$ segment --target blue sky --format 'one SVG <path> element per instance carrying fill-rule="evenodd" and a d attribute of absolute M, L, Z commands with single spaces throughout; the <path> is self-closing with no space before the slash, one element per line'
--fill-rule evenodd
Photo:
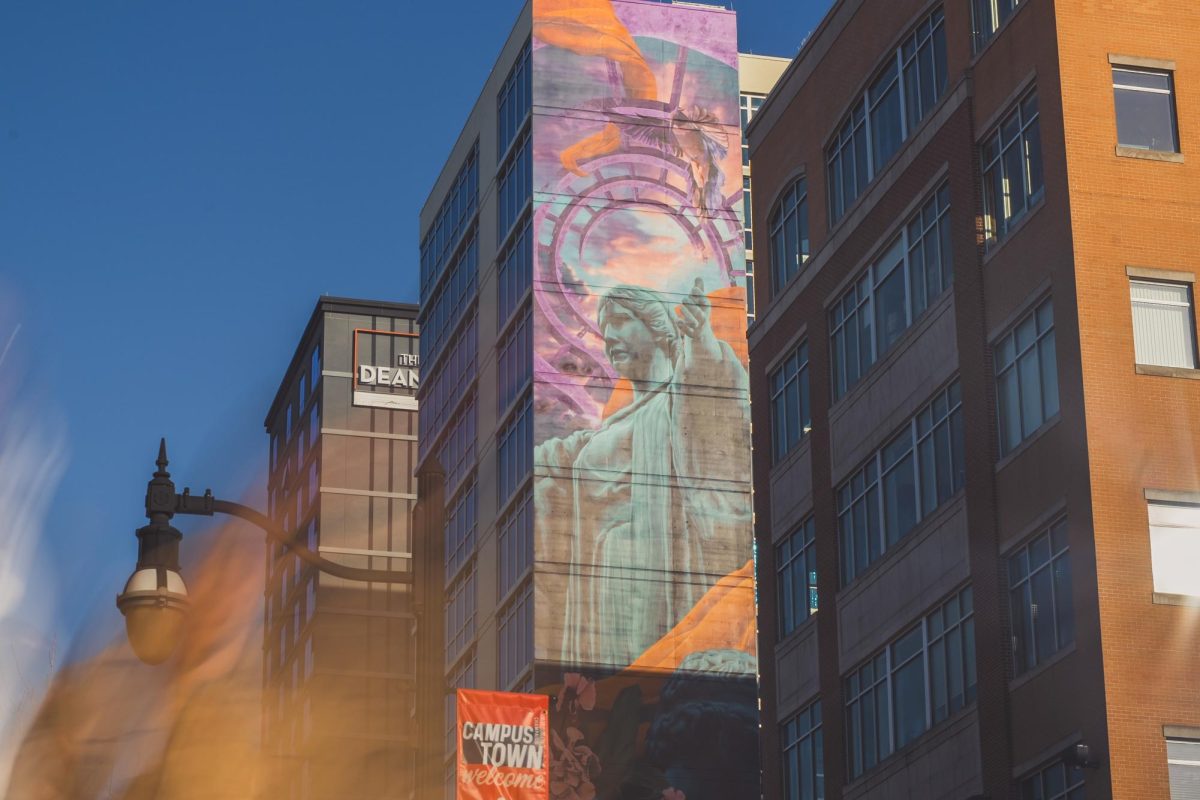
<path fill-rule="evenodd" d="M 381 2 L 75 2 L 0 3 L 0 309 L 0 401 L 0 427 L 38 427 L 43 442 L 66 441 L 62 450 L 44 449 L 62 471 L 59 481 L 45 480 L 49 507 L 35 553 L 45 582 L 24 601 L 47 611 L 52 627 L 68 638 L 86 622 L 97 632 L 120 629 L 113 598 L 133 566 L 142 497 L 160 435 L 168 436 L 176 480 L 229 497 L 241 496 L 264 474 L 267 443 L 261 421 L 309 313 L 320 293 L 415 302 L 417 298 L 417 213 L 520 7 L 518 0 L 475 0 L 453 3 Z M 829 0 L 737 0 L 742 51 L 792 56 L 829 5 Z"/>

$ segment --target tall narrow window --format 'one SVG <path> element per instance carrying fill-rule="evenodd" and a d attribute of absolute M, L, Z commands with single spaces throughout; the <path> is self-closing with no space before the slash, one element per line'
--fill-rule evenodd
<path fill-rule="evenodd" d="M 1059 411 L 1058 383 L 1052 301 L 1047 298 L 1021 320 L 994 345 L 1001 457 L 1010 452 Z"/>
<path fill-rule="evenodd" d="M 782 725 L 784 800 L 824 800 L 824 759 L 821 723 L 821 706 L 819 700 L 796 713 Z"/>
<path fill-rule="evenodd" d="M 799 178 L 784 192 L 771 215 L 769 222 L 772 294 L 778 294 L 783 288 L 802 268 L 809 258 L 809 242 L 807 184 L 805 178 Z"/>
<path fill-rule="evenodd" d="M 533 434 L 531 397 L 527 395 L 523 404 L 514 412 L 509 420 L 498 434 L 499 488 L 499 502 L 503 505 L 522 484 L 531 470 L 533 453 Z"/>
<path fill-rule="evenodd" d="M 1173 87 L 1173 75 L 1170 71 L 1153 70 L 1114 66 L 1112 71 L 1118 142 L 1119 146 L 1162 152 L 1178 152 L 1179 148 Z"/>
<path fill-rule="evenodd" d="M 777 582 L 779 611 L 779 638 L 786 637 L 818 609 L 815 533 L 815 520 L 810 516 L 804 521 L 776 547 Z"/>
<path fill-rule="evenodd" d="M 750 163 L 748 140 L 746 134 L 747 128 L 750 121 L 762 105 L 764 97 L 759 95 L 741 94 L 740 99 L 742 146 L 742 159 L 743 167 L 748 167 Z"/>
<path fill-rule="evenodd" d="M 983 166 L 983 177 L 985 234 L 989 244 L 1001 239 L 1043 194 L 1043 171 L 1038 108 L 1036 91 L 1031 91 L 1007 114 L 1001 122 L 982 142 L 981 162 Z"/>
<path fill-rule="evenodd" d="M 1022 674 L 1074 642 L 1075 628 L 1073 610 L 1072 584 L 1067 535 L 1066 519 L 1057 522 L 1008 557 L 1011 624 L 1013 632 L 1013 648 L 1016 674 Z"/>
<path fill-rule="evenodd" d="M 811 429 L 807 343 L 802 343 L 770 374 L 772 440 L 773 456 L 776 462 L 783 459 Z"/>
<path fill-rule="evenodd" d="M 1195 325 L 1192 290 L 1190 284 L 1131 279 L 1130 286 L 1136 360 L 1138 364 L 1185 368 L 1196 368 Z"/>

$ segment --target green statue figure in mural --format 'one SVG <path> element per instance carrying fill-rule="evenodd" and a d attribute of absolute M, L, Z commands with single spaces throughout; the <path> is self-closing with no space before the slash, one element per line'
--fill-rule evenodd
<path fill-rule="evenodd" d="M 597 428 L 542 442 L 535 450 L 536 500 L 539 521 L 540 553 L 551 571 L 561 565 L 578 565 L 567 570 L 561 653 L 546 653 L 568 663 L 626 667 L 675 626 L 707 590 L 723 576 L 743 566 L 750 522 L 748 420 L 748 380 L 745 368 L 729 344 L 715 335 L 703 282 L 697 278 L 690 294 L 674 311 L 658 292 L 626 284 L 606 290 L 598 304 L 598 322 L 609 362 L 632 387 L 632 402 L 609 415 Z"/>

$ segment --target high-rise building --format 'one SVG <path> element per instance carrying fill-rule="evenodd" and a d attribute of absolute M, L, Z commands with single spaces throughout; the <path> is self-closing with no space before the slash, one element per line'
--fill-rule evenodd
<path fill-rule="evenodd" d="M 1200 795 L 1200 705 L 1195 663 L 1200 649 L 1200 411 L 1194 302 L 1200 187 L 1192 152 L 1200 149 L 1200 85 L 1190 69 L 1200 58 L 1200 12 L 1190 3 L 992 2 L 927 3 L 914 0 L 837 0 L 763 105 L 748 132 L 755 171 L 754 215 L 759 235 L 756 321 L 750 330 L 765 790 L 767 798 L 1180 798 Z"/>
<path fill-rule="evenodd" d="M 616 796 L 623 788 L 640 796 L 749 797 L 758 795 L 749 424 L 745 339 L 746 229 L 741 213 L 748 186 L 738 118 L 748 118 L 786 61 L 742 57 L 749 84 L 740 85 L 734 14 L 723 7 L 638 0 L 532 0 L 524 6 L 421 214 L 422 360 L 419 533 L 414 546 L 421 617 L 419 671 L 448 691 L 422 693 L 420 719 L 446 733 L 419 755 L 425 796 L 453 795 L 456 776 L 454 687 L 540 692 L 551 695 L 551 771 L 553 796 Z"/>
<path fill-rule="evenodd" d="M 269 503 L 271 516 L 299 541 L 328 560 L 355 567 L 412 572 L 411 514 L 416 500 L 417 400 L 419 369 L 417 309 L 414 305 L 323 296 L 316 304 L 264 422 L 270 437 Z M 280 767 L 273 776 L 272 797 L 318 800 L 349 798 L 401 800 L 412 797 L 416 746 L 414 613 L 412 585 L 359 583 L 316 571 L 281 546 L 267 544 L 263 662 L 263 743 Z"/>

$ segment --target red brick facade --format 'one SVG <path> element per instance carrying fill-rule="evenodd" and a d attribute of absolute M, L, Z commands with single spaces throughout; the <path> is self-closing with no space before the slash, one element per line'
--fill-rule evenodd
<path fill-rule="evenodd" d="M 757 323 L 751 332 L 763 720 L 764 795 L 782 798 L 780 722 L 817 696 L 822 700 L 826 798 L 892 797 L 902 784 L 915 797 L 1014 797 L 1019 779 L 1079 741 L 1088 744 L 1098 765 L 1085 770 L 1087 798 L 1169 798 L 1163 726 L 1200 726 L 1200 609 L 1154 601 L 1145 490 L 1200 492 L 1200 384 L 1183 375 L 1168 377 L 1135 373 L 1127 265 L 1195 273 L 1200 256 L 1200 90 L 1200 9 L 1177 1 L 1126 4 L 1027 0 L 976 55 L 968 2 L 944 3 L 949 81 L 941 99 L 842 218 L 828 224 L 824 148 L 851 104 L 907 31 L 939 4 L 904 0 L 839 0 L 813 35 L 751 126 L 755 228 L 765 244 L 774 200 L 800 173 L 808 178 L 811 257 L 797 278 L 771 297 L 769 247 L 758 247 Z M 952 502 L 964 508 L 967 563 L 963 568 L 974 591 L 978 698 L 973 706 L 937 725 L 866 774 L 847 783 L 842 686 L 856 642 L 846 640 L 848 594 L 839 577 L 834 430 L 853 413 L 879 446 L 899 419 L 888 406 L 859 411 L 914 365 L 940 351 L 933 325 L 918 319 L 848 395 L 831 403 L 828 310 L 833 299 L 888 241 L 923 195 L 945 180 L 949 186 L 954 278 L 952 308 L 957 366 L 964 406 L 966 489 Z M 1068 522 L 1075 642 L 1019 678 L 1013 675 L 1006 555 L 1062 514 Z M 1002 459 L 999 453 L 992 344 L 1045 296 L 1053 300 L 1060 412 Z M 1027 89 L 1037 87 L 1045 190 L 1012 231 L 989 249 L 983 243 L 979 142 Z M 1182 162 L 1118 156 L 1109 55 L 1173 62 Z M 777 635 L 774 545 L 786 532 L 778 522 L 781 492 L 810 497 L 816 525 L 820 612 L 784 640 Z M 808 342 L 813 428 L 800 452 L 772 465 L 768 373 L 779 358 L 804 337 Z M 813 640 L 803 652 L 818 653 L 819 694 L 783 699 L 797 661 L 789 660 L 796 637 Z M 973 736 L 978 763 L 945 791 L 936 776 L 962 766 L 946 757 L 946 736 Z M 904 544 L 863 575 L 919 557 L 918 545 Z M 897 396 L 896 409 L 917 399 Z"/>

